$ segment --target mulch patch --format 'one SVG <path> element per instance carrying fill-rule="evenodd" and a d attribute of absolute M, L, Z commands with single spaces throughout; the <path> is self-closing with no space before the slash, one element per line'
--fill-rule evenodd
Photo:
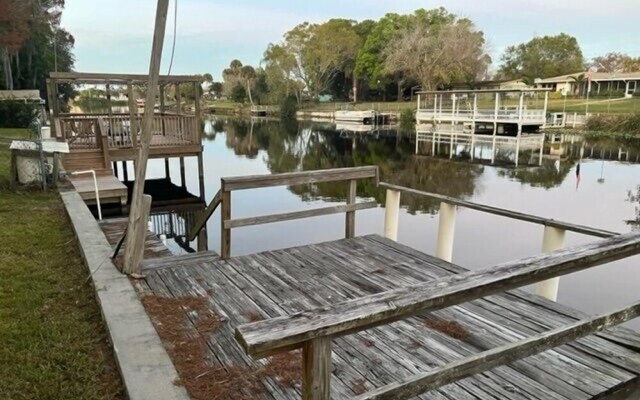
<path fill-rule="evenodd" d="M 284 386 L 294 387 L 301 382 L 301 355 L 299 351 L 284 353 L 268 358 L 263 365 L 242 365 L 222 366 L 216 361 L 208 359 L 211 355 L 205 337 L 214 332 L 223 322 L 208 306 L 208 300 L 204 297 L 165 298 L 152 295 L 142 296 L 142 302 L 150 316 L 158 333 L 169 353 L 180 377 L 174 384 L 183 385 L 191 397 L 196 400 L 216 400 L 220 399 L 253 400 L 261 393 L 265 393 L 264 379 L 273 378 Z M 218 364 L 212 366 L 212 361 Z M 188 316 L 193 317 L 192 322 Z"/>
<path fill-rule="evenodd" d="M 462 325 L 455 321 L 446 320 L 430 316 L 424 323 L 426 327 L 437 331 L 457 340 L 465 340 L 469 338 L 470 334 Z"/>

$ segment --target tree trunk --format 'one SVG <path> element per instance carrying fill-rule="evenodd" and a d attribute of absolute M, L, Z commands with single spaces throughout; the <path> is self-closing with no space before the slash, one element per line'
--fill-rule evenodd
<path fill-rule="evenodd" d="M 398 102 L 402 101 L 404 88 L 403 81 L 401 80 L 399 80 L 397 84 L 397 100 Z"/>
<path fill-rule="evenodd" d="M 2 57 L 3 67 L 5 78 L 5 86 L 7 90 L 13 90 L 13 86 L 12 67 L 9 54 L 6 48 L 2 50 Z"/>
<path fill-rule="evenodd" d="M 249 82 L 247 82 L 247 91 L 250 102 L 250 103 L 253 107 L 254 103 L 252 97 L 251 88 Z"/>
<path fill-rule="evenodd" d="M 354 71 L 353 76 L 353 100 L 354 104 L 356 104 L 358 99 L 358 79 Z"/>

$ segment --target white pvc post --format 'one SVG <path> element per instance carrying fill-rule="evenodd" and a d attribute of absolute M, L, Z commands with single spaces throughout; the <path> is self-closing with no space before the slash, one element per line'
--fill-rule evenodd
<path fill-rule="evenodd" d="M 451 262 L 452 261 L 454 237 L 455 233 L 456 206 L 441 201 L 439 213 L 438 233 L 436 249 L 436 256 L 441 259 Z"/>
<path fill-rule="evenodd" d="M 400 197 L 401 193 L 398 191 L 387 189 L 386 194 L 385 212 L 384 229 L 384 237 L 392 240 L 397 241 L 398 225 L 400 202 Z"/>
<path fill-rule="evenodd" d="M 102 216 L 101 209 L 99 194 L 98 186 L 96 177 L 95 170 L 84 170 L 82 171 L 77 171 L 70 173 L 73 175 L 88 174 L 92 174 L 93 178 L 95 191 L 96 199 L 96 203 L 98 212 L 99 220 L 102 220 Z"/>
<path fill-rule="evenodd" d="M 565 230 L 547 226 L 545 226 L 544 231 L 542 249 L 543 253 L 551 252 L 562 248 L 564 244 Z M 541 296 L 553 301 L 557 301 L 560 278 L 556 277 L 545 281 L 539 282 L 537 288 L 537 293 Z"/>

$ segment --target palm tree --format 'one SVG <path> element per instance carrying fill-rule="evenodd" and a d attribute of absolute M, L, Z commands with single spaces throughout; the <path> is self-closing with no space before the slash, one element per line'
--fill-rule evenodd
<path fill-rule="evenodd" d="M 253 67 L 249 65 L 246 65 L 241 68 L 240 73 L 240 78 L 244 81 L 251 105 L 253 106 L 254 104 L 252 97 L 251 87 L 252 87 L 254 82 L 256 78 L 256 73 Z"/>
<path fill-rule="evenodd" d="M 570 78 L 573 82 L 573 84 L 577 87 L 578 91 L 578 96 L 580 96 L 583 88 L 584 88 L 587 81 L 584 73 L 580 73 L 582 74 L 571 76 Z"/>

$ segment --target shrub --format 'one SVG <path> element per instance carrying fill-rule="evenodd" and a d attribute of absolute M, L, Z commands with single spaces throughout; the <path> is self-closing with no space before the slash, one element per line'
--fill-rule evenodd
<path fill-rule="evenodd" d="M 39 105 L 33 104 L 26 104 L 20 101 L 0 101 L 0 128 L 24 128 L 28 127 L 37 115 L 39 107 Z"/>
<path fill-rule="evenodd" d="M 298 105 L 297 100 L 295 96 L 288 96 L 281 101 L 280 108 L 280 118 L 284 120 L 291 120 L 296 118 L 296 114 L 298 109 Z"/>
<path fill-rule="evenodd" d="M 594 131 L 618 133 L 640 135 L 640 112 L 633 112 L 635 113 L 621 114 L 604 114 L 591 116 L 586 123 L 586 128 L 589 130 Z"/>
<path fill-rule="evenodd" d="M 409 131 L 413 128 L 414 122 L 414 110 L 412 109 L 405 109 L 401 112 L 400 117 L 400 128 L 404 131 Z"/>

